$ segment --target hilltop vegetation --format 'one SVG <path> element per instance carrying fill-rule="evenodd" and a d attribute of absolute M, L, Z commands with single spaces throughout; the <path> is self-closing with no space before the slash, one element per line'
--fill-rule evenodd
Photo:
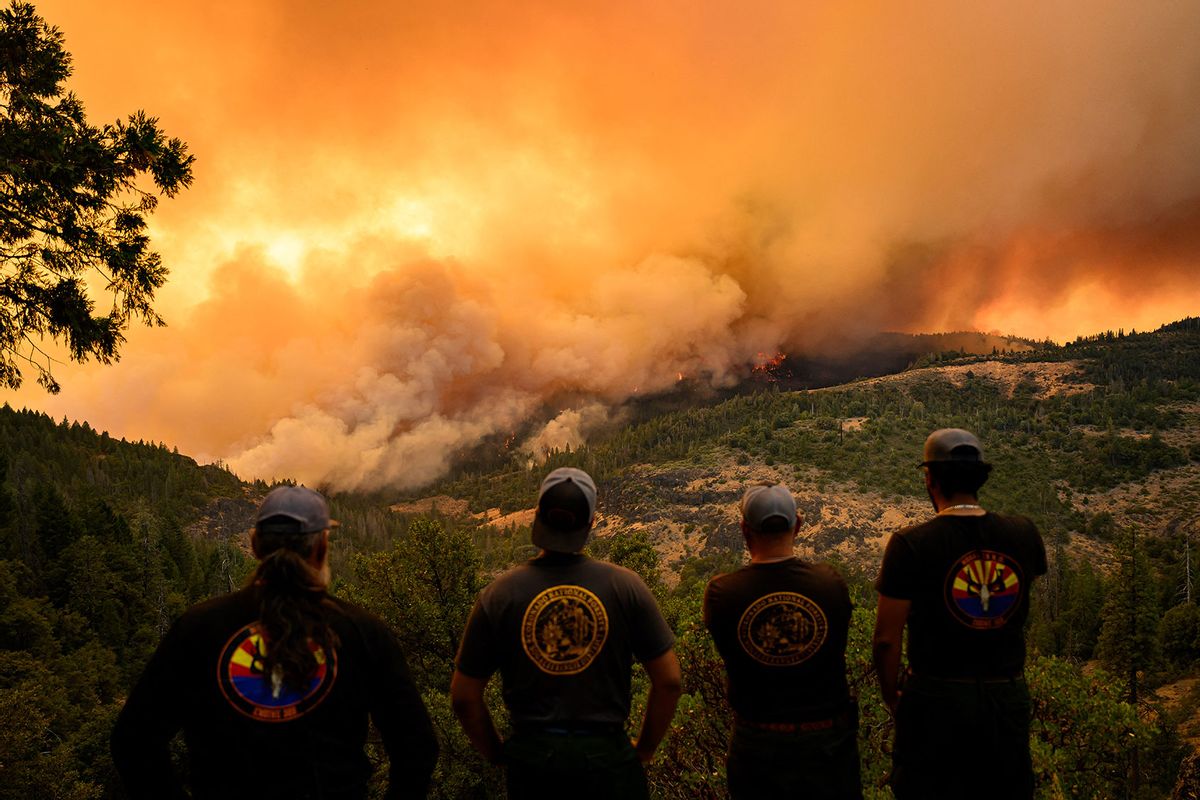
<path fill-rule="evenodd" d="M 404 515 L 387 510 L 397 496 L 335 496 L 332 511 L 343 522 L 332 548 L 335 590 L 388 618 L 403 639 L 444 744 L 438 775 L 440 797 L 496 797 L 500 780 L 474 756 L 449 712 L 446 695 L 456 640 L 476 592 L 495 572 L 532 555 L 526 516 L 544 471 L 564 463 L 584 467 L 598 479 L 602 515 L 591 551 L 643 573 L 676 630 L 687 683 L 679 718 L 650 777 L 660 798 L 720 797 L 729 722 L 720 664 L 698 616 L 706 578 L 741 563 L 735 504 L 746 482 L 766 478 L 788 481 L 808 519 L 800 553 L 837 562 L 851 582 L 856 602 L 850 649 L 851 677 L 862 697 L 864 773 L 870 797 L 887 797 L 876 785 L 887 766 L 888 721 L 875 693 L 868 646 L 875 597 L 870 583 L 886 534 L 929 513 L 916 465 L 924 435 L 932 428 L 958 424 L 978 431 L 997 469 L 983 496 L 988 507 L 1027 514 L 1038 521 L 1052 554 L 1052 571 L 1035 586 L 1029 675 L 1037 706 L 1035 755 L 1043 797 L 1114 797 L 1132 784 L 1129 755 L 1141 754 L 1140 797 L 1163 796 L 1181 757 L 1174 729 L 1188 712 L 1188 699 L 1166 708 L 1147 689 L 1194 671 L 1200 656 L 1200 611 L 1190 590 L 1191 543 L 1200 519 L 1196 486 L 1200 470 L 1200 324 L 1190 319 L 1154 333 L 1114 335 L 993 357 L 943 354 L 922 368 L 827 389 L 793 392 L 772 388 L 651 415 L 649 403 L 633 424 L 612 428 L 576 452 L 553 452 L 542 466 L 503 448 L 481 449 L 425 494 L 445 497 Z M 167 625 L 187 604 L 241 584 L 252 569 L 244 535 L 265 485 L 244 483 L 220 467 L 200 465 L 162 445 L 116 441 L 87 427 L 5 408 L 0 419 L 0 687 L 2 800 L 54 793 L 59 798 L 121 797 L 107 760 L 107 733 L 122 698 Z"/>

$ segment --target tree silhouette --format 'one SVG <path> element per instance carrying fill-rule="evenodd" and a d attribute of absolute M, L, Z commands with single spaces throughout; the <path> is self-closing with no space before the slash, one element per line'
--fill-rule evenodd
<path fill-rule="evenodd" d="M 165 282 L 167 271 L 146 234 L 146 218 L 156 207 L 160 194 L 170 197 L 191 184 L 193 159 L 182 140 L 165 138 L 155 119 L 140 111 L 123 120 L 97 127 L 88 123 L 80 100 L 62 86 L 71 73 L 70 54 L 64 49 L 62 32 L 46 23 L 29 3 L 17 2 L 0 11 L 0 386 L 15 388 L 22 383 L 21 364 L 29 364 L 37 373 L 37 381 L 51 393 L 60 389 L 50 370 L 54 360 L 42 347 L 47 339 L 64 344 L 71 359 L 82 362 L 91 357 L 107 364 L 116 359 L 130 320 L 137 318 L 149 324 L 163 324 L 152 306 L 155 291 Z M 112 307 L 98 310 L 88 286 L 99 279 Z"/>

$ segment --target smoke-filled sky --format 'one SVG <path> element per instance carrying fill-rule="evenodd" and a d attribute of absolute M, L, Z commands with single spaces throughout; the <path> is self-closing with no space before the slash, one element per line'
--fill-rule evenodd
<path fill-rule="evenodd" d="M 456 450 L 490 434 L 506 435 L 532 416 L 555 418 L 526 444 L 530 450 L 576 442 L 630 395 L 667 389 L 682 375 L 721 384 L 776 351 L 842 347 L 873 331 L 991 330 L 1060 340 L 1115 327 L 1146 329 L 1200 309 L 1200 3 L 1109 0 L 986 3 L 610 2 L 195 2 L 42 0 L 38 10 L 63 30 L 76 67 L 70 83 L 97 122 L 145 108 L 197 155 L 195 187 L 159 208 L 153 238 L 173 274 L 159 301 L 169 328 L 133 330 L 119 366 L 60 366 L 61 396 L 49 398 L 31 381 L 14 399 L 128 437 L 166 441 L 202 458 L 223 458 L 245 477 L 291 477 L 336 488 L 412 487 L 440 475 Z"/>

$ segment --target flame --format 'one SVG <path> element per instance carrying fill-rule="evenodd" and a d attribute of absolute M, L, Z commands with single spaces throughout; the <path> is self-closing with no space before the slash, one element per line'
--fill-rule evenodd
<path fill-rule="evenodd" d="M 777 368 L 782 365 L 786 358 L 786 354 L 782 352 L 776 352 L 773 356 L 769 356 L 764 352 L 757 353 L 752 371 L 755 373 L 765 374 L 770 373 Z"/>

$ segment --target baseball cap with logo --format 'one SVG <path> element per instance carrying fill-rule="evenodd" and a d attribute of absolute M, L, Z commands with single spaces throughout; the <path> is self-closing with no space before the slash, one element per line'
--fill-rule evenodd
<path fill-rule="evenodd" d="M 928 436 L 924 446 L 922 467 L 933 463 L 958 462 L 984 463 L 982 446 L 978 438 L 972 433 L 963 429 L 948 428 L 936 430 Z"/>
<path fill-rule="evenodd" d="M 280 486 L 270 492 L 259 507 L 256 518 L 256 529 L 265 533 L 297 534 L 318 532 L 338 525 L 337 521 L 330 518 L 328 507 L 323 497 L 315 491 L 302 486 Z"/>
<path fill-rule="evenodd" d="M 780 531 L 789 530 L 795 526 L 797 518 L 797 509 L 795 501 L 787 487 L 782 484 L 760 484 L 747 488 L 741 502 L 741 517 L 752 530 L 757 531 L 776 530 Z"/>
<path fill-rule="evenodd" d="M 563 467 L 554 470 L 546 476 L 541 485 L 535 518 L 532 524 L 531 539 L 534 545 L 549 551 L 573 553 L 582 550 L 587 541 L 594 517 L 596 501 L 596 487 L 590 476 L 577 468 Z"/>

